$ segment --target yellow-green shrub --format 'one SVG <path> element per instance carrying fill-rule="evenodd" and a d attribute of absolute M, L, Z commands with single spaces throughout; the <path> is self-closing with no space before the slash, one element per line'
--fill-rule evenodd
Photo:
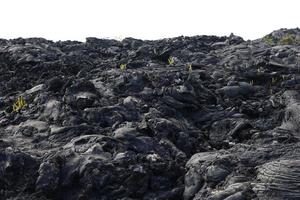
<path fill-rule="evenodd" d="M 293 45 L 295 43 L 295 39 L 290 35 L 286 35 L 282 37 L 280 41 L 280 44 L 285 45 Z"/>
<path fill-rule="evenodd" d="M 19 97 L 15 103 L 13 105 L 13 110 L 14 112 L 18 112 L 27 106 L 27 104 L 24 98 L 22 97 L 23 96 Z"/>

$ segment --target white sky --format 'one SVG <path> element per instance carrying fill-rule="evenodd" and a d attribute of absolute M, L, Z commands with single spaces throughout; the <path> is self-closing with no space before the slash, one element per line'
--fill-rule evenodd
<path fill-rule="evenodd" d="M 116 38 L 133 37 L 143 39 L 156 39 L 183 35 L 187 36 L 198 35 L 228 35 L 232 32 L 236 35 L 242 36 L 245 39 L 256 39 L 265 35 L 276 29 L 283 28 L 293 28 L 300 27 L 300 1 L 294 0 L 184 0 L 0 0 L 0 38 L 4 38 L 8 39 L 20 37 L 42 37 L 53 40 L 76 40 L 85 41 L 85 37 Z"/>

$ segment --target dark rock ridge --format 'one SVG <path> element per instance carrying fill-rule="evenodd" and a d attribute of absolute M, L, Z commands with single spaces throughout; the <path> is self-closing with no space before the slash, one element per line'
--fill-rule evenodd
<path fill-rule="evenodd" d="M 245 41 L 240 37 L 233 35 L 226 37 L 207 36 L 181 37 L 152 41 L 146 41 L 130 38 L 121 41 L 89 38 L 84 42 L 67 41 L 53 42 L 40 38 L 0 40 L 0 199 L 23 200 L 33 199 L 92 200 L 135 200 L 139 199 L 174 200 L 251 200 L 265 200 L 300 199 L 300 93 L 300 29 L 281 29 L 255 41 Z M 12 106 L 19 97 L 23 97 L 28 105 L 19 112 L 14 112 Z M 120 70 L 120 64 L 126 64 L 126 70 Z M 168 60 L 175 61 L 171 65 Z"/>

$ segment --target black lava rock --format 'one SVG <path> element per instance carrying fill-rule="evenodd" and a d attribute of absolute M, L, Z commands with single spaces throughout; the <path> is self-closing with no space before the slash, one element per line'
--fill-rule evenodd
<path fill-rule="evenodd" d="M 86 42 L 66 41 L 54 42 L 39 38 L 0 40 L 0 199 L 70 200 L 89 199 L 113 200 L 121 199 L 200 200 L 204 199 L 219 200 L 265 199 L 269 200 L 300 199 L 299 185 L 300 157 L 299 133 L 300 129 L 300 70 L 300 29 L 280 29 L 260 39 L 245 42 L 240 36 L 219 37 L 211 36 L 179 37 L 154 41 L 127 38 L 122 41 L 92 38 L 87 38 Z"/>

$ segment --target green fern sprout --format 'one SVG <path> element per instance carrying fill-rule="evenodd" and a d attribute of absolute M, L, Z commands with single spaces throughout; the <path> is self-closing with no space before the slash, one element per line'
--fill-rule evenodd
<path fill-rule="evenodd" d="M 173 57 L 169 57 L 168 59 L 168 63 L 169 65 L 173 65 L 174 63 L 175 62 Z"/>
<path fill-rule="evenodd" d="M 19 97 L 15 103 L 13 105 L 13 110 L 14 112 L 18 112 L 27 106 L 27 104 L 24 98 L 22 97 L 23 96 Z"/>
<path fill-rule="evenodd" d="M 125 64 L 121 64 L 120 66 L 120 70 L 123 71 L 125 71 L 127 67 L 127 65 Z"/>

